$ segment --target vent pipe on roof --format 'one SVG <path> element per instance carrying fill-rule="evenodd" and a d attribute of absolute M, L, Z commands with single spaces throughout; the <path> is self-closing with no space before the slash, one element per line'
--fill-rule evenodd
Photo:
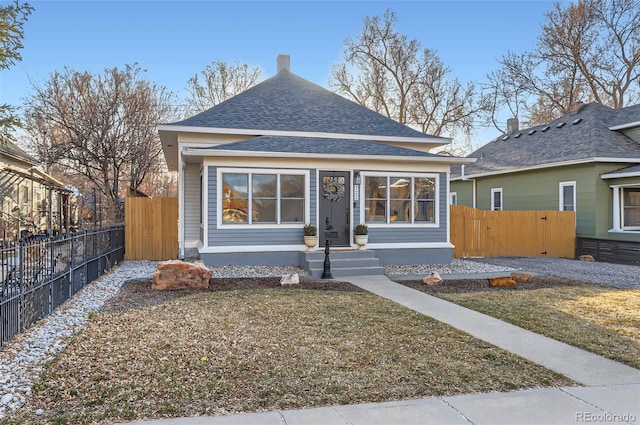
<path fill-rule="evenodd" d="M 291 71 L 290 70 L 290 57 L 289 55 L 280 54 L 277 58 L 277 71 L 278 73 L 283 70 Z"/>
<path fill-rule="evenodd" d="M 519 130 L 519 125 L 518 118 L 511 118 L 507 120 L 507 134 L 511 134 L 512 133 Z"/>

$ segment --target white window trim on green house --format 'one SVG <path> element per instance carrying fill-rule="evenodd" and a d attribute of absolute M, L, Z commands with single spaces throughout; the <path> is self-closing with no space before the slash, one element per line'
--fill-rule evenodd
<path fill-rule="evenodd" d="M 491 191 L 491 210 L 494 211 L 502 211 L 504 206 L 503 192 L 503 188 L 492 188 Z M 496 194 L 499 194 L 500 206 L 496 205 Z"/>
<path fill-rule="evenodd" d="M 252 168 L 217 168 L 217 197 L 216 201 L 218 206 L 216 215 L 217 229 L 247 229 L 290 228 L 301 228 L 304 223 L 310 222 L 310 190 L 309 186 L 310 178 L 310 174 L 308 170 L 293 169 L 274 169 Z M 249 208 L 248 219 L 248 223 L 235 223 L 225 222 L 223 216 L 223 210 L 222 206 L 224 201 L 223 180 L 223 174 L 246 174 L 248 177 L 248 202 Z M 276 218 L 276 222 L 262 223 L 253 223 L 251 210 L 252 206 L 252 193 L 251 188 L 253 175 L 275 175 L 277 184 L 277 195 L 275 199 L 277 205 Z M 304 177 L 304 203 L 303 219 L 295 222 L 281 222 L 282 213 L 280 207 L 283 198 L 281 196 L 281 175 L 298 175 Z"/>
<path fill-rule="evenodd" d="M 383 228 L 396 227 L 440 227 L 440 221 L 439 206 L 440 198 L 440 178 L 438 173 L 413 173 L 381 172 L 361 172 L 362 180 L 362 186 L 360 198 L 360 222 L 365 223 L 370 227 L 374 228 L 379 227 Z M 411 187 L 415 187 L 415 178 L 434 180 L 434 186 L 433 199 L 419 198 L 420 200 L 433 202 L 433 221 L 416 221 L 415 204 L 417 201 L 414 190 L 411 191 L 409 200 L 411 208 L 411 221 L 392 221 L 391 216 L 390 205 L 393 200 L 390 194 L 390 190 L 386 189 L 386 198 L 382 198 L 385 202 L 385 221 L 370 221 L 366 220 L 367 188 L 367 179 L 372 177 L 387 177 L 387 188 L 391 178 L 411 178 Z"/>
<path fill-rule="evenodd" d="M 631 233 L 640 233 L 640 225 L 636 225 L 628 226 L 624 221 L 624 211 L 625 207 L 624 202 L 624 193 L 625 189 L 631 189 L 634 191 L 640 191 L 640 185 L 613 185 L 609 187 L 613 188 L 613 228 L 608 232 Z M 640 208 L 640 204 L 636 207 Z"/>
<path fill-rule="evenodd" d="M 455 192 L 450 192 L 449 203 L 451 205 L 458 205 L 458 201 L 457 192 L 453 191 Z"/>
<path fill-rule="evenodd" d="M 559 182 L 559 211 L 572 211 L 577 212 L 576 197 L 576 181 L 568 181 L 564 182 Z M 571 187 L 572 191 L 570 199 L 570 206 L 567 202 L 567 197 L 565 197 L 565 187 Z"/>

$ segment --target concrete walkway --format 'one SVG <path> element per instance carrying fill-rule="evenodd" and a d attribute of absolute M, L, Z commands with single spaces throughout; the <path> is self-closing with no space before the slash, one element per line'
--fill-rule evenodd
<path fill-rule="evenodd" d="M 626 423 L 640 424 L 640 370 L 636 369 L 537 334 L 393 282 L 385 276 L 356 276 L 340 278 L 373 293 L 462 330 L 478 338 L 502 348 L 568 377 L 586 387 L 543 388 L 502 393 L 475 394 L 446 397 L 437 397 L 407 401 L 324 407 L 309 409 L 243 414 L 215 417 L 185 418 L 133 422 L 139 425 L 216 425 L 229 424 L 233 425 L 360 424 L 374 425 L 393 424 L 533 424 Z"/>

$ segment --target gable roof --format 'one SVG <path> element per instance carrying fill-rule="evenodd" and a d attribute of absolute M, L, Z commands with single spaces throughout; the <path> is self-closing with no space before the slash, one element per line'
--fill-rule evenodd
<path fill-rule="evenodd" d="M 9 156 L 30 164 L 35 165 L 39 164 L 39 161 L 19 147 L 10 141 L 6 140 L 0 141 L 0 155 L 4 155 Z"/>
<path fill-rule="evenodd" d="M 589 162 L 618 159 L 622 162 L 640 162 L 640 144 L 621 132 L 611 130 L 610 127 L 640 120 L 640 104 L 618 110 L 613 109 L 594 102 L 585 105 L 576 111 L 570 112 L 547 124 L 516 131 L 502 136 L 483 146 L 467 157 L 479 159 L 474 163 L 465 167 L 464 171 L 465 177 L 512 172 L 535 167 L 560 165 L 568 163 Z M 461 177 L 461 167 L 452 167 L 452 179 Z"/>
<path fill-rule="evenodd" d="M 262 134 L 262 130 L 320 133 L 351 134 L 378 136 L 406 137 L 435 140 L 442 144 L 448 143 L 448 139 L 425 134 L 397 122 L 304 79 L 284 69 L 274 76 L 219 104 L 201 113 L 171 125 L 187 127 L 231 128 L 235 129 L 256 130 L 255 134 Z"/>

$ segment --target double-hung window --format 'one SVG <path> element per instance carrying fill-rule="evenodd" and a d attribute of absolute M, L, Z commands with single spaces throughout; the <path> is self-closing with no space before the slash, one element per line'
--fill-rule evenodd
<path fill-rule="evenodd" d="M 252 172 L 230 171 L 221 173 L 221 203 L 222 207 L 221 216 L 221 224 L 283 224 L 304 222 L 306 217 L 305 195 L 306 181 L 306 174 L 291 172 L 268 172 L 258 171 Z"/>
<path fill-rule="evenodd" d="M 491 191 L 491 210 L 494 211 L 501 211 L 503 208 L 503 192 L 502 188 L 492 188 Z"/>
<path fill-rule="evenodd" d="M 622 187 L 622 230 L 640 230 L 640 187 Z"/>
<path fill-rule="evenodd" d="M 576 181 L 570 182 L 561 182 L 559 185 L 559 211 L 576 211 Z"/>
<path fill-rule="evenodd" d="M 401 175 L 369 175 L 364 177 L 364 189 L 365 193 L 364 208 L 365 222 L 372 223 L 432 224 L 437 223 L 437 193 L 438 177 L 430 175 L 421 176 Z"/>

